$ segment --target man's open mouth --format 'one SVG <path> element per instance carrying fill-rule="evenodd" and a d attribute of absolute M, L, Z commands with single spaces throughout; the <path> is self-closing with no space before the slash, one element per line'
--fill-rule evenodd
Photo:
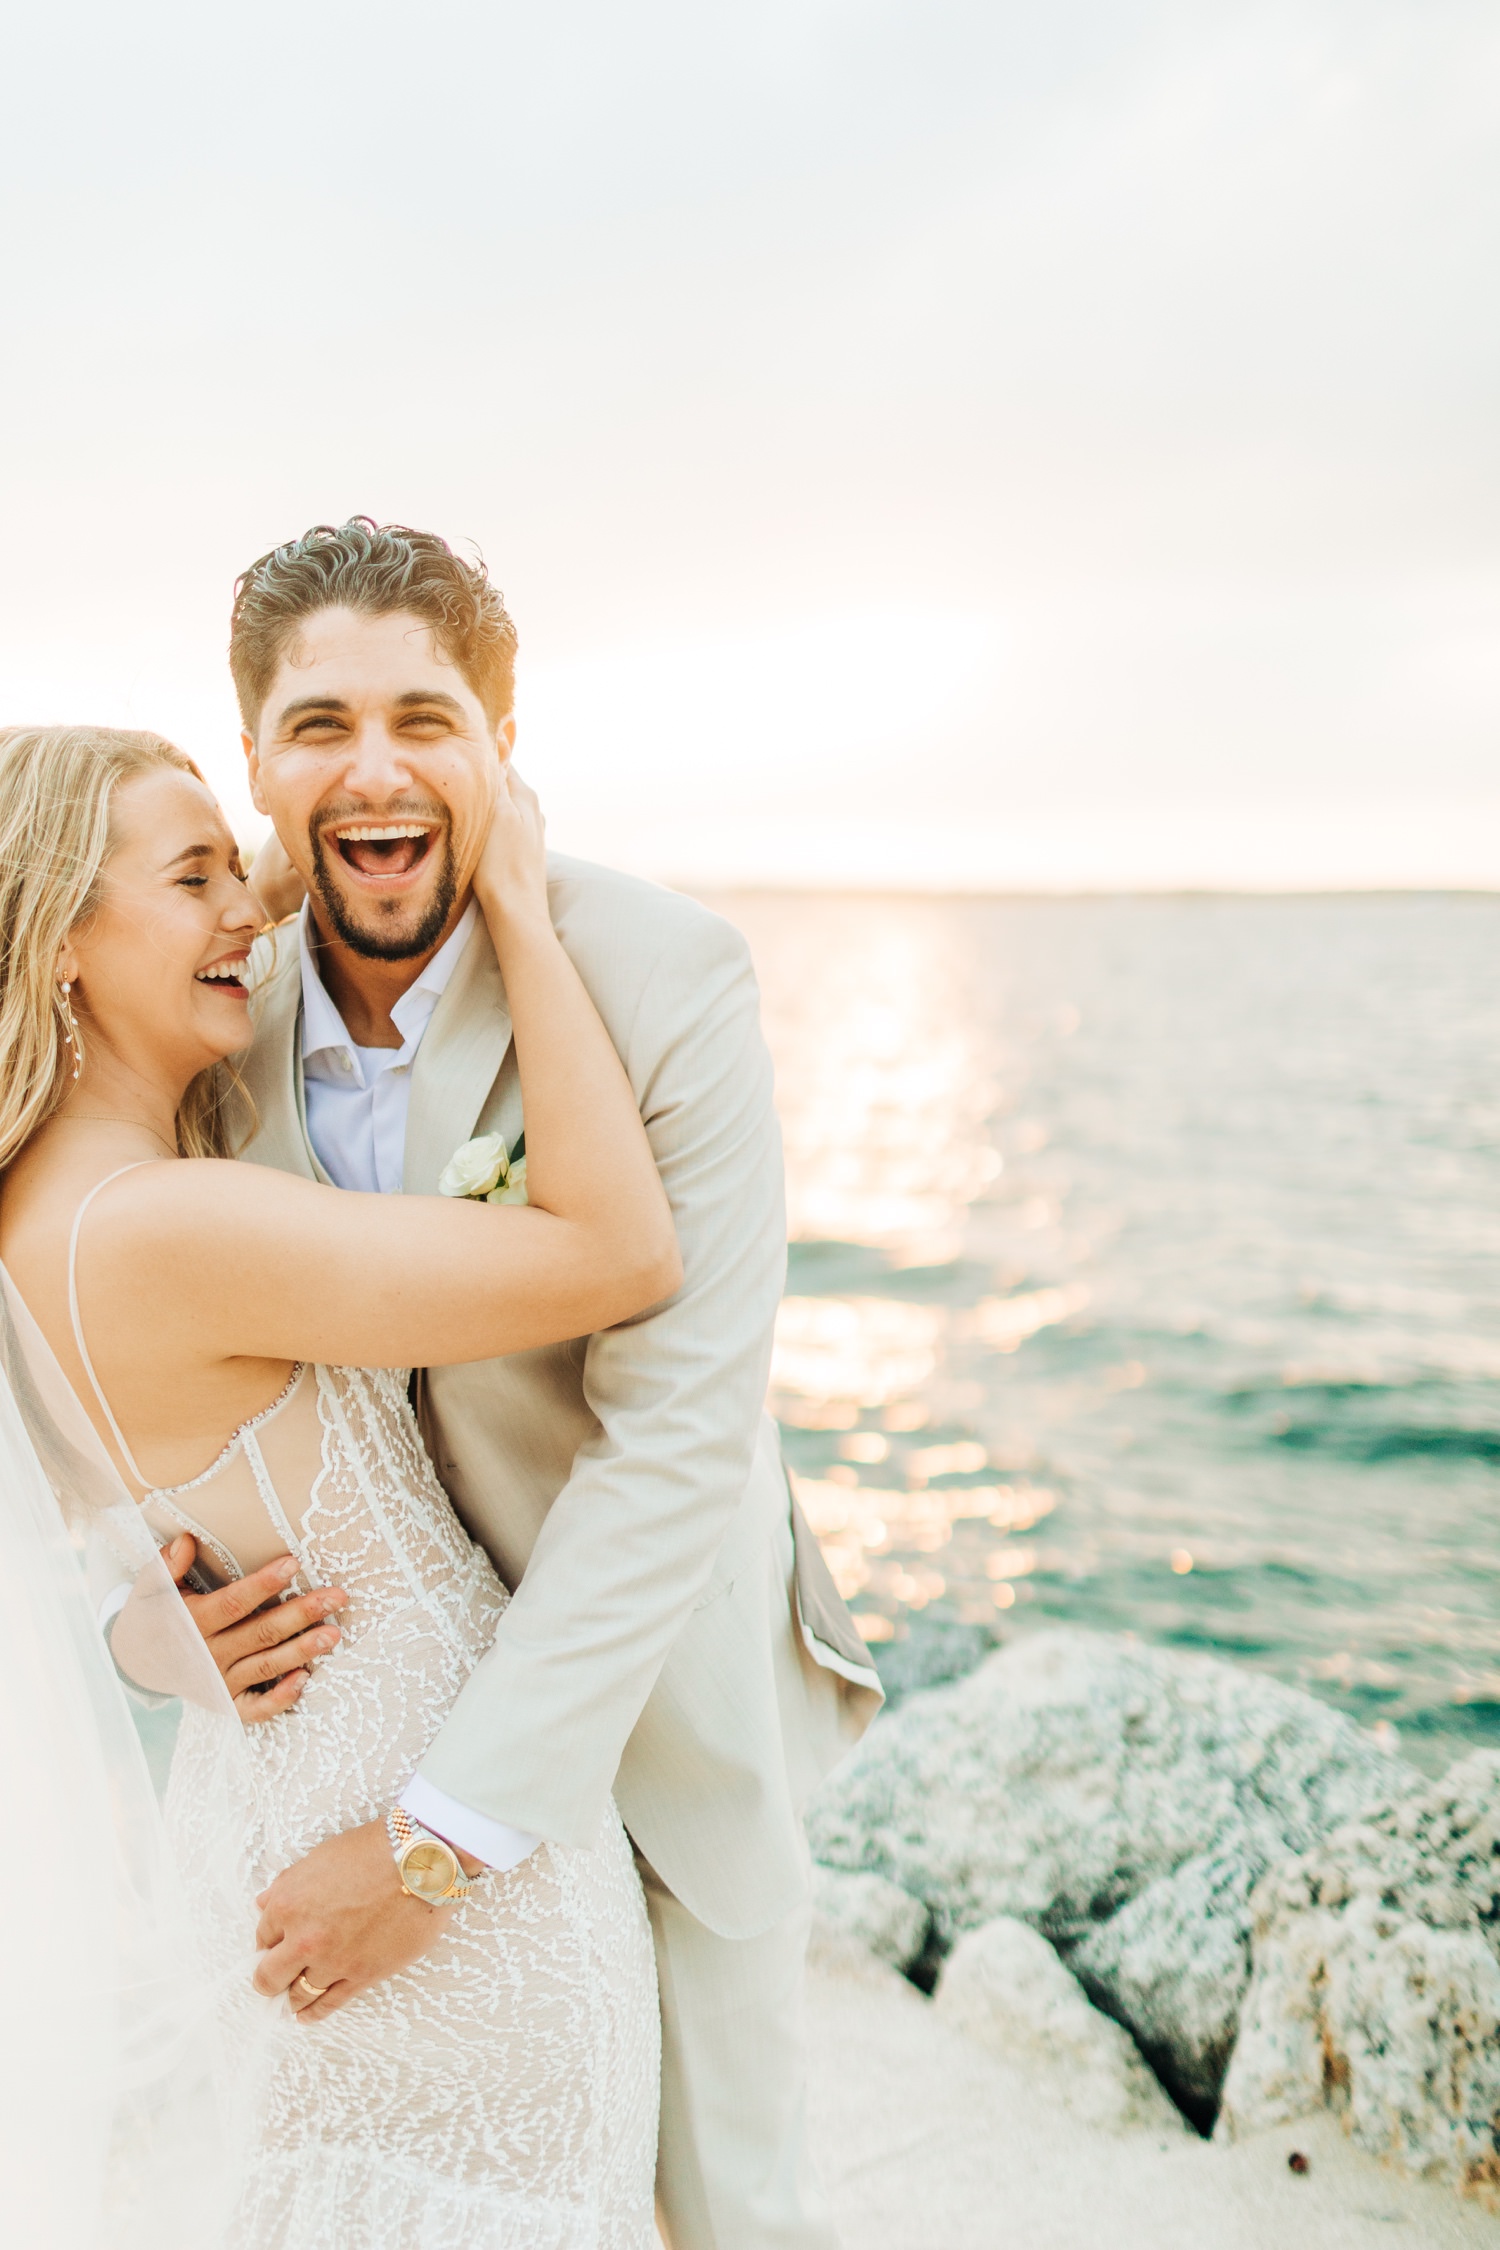
<path fill-rule="evenodd" d="M 434 823 L 412 821 L 381 824 L 342 824 L 332 831 L 334 841 L 345 864 L 362 876 L 374 878 L 398 878 L 411 874 L 428 857 L 439 829 Z"/>

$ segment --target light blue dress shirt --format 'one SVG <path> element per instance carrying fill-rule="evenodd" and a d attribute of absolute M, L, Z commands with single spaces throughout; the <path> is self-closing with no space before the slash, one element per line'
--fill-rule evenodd
<path fill-rule="evenodd" d="M 412 1065 L 425 1030 L 467 944 L 479 909 L 473 900 L 449 937 L 390 1013 L 403 1044 L 398 1048 L 365 1048 L 355 1045 L 321 978 L 304 905 L 299 930 L 303 1008 L 301 1048 L 308 1135 L 328 1178 L 341 1188 L 366 1192 L 401 1192 Z M 538 1838 L 455 1801 L 415 1774 L 399 1799 L 411 1817 L 462 1850 L 501 1870 L 515 1866 L 538 1846 Z"/>

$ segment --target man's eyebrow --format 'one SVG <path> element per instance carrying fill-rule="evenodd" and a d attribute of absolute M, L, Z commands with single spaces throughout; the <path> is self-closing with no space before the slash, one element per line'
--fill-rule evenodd
<path fill-rule="evenodd" d="M 330 694 L 320 695 L 316 694 L 294 700 L 283 707 L 277 716 L 277 726 L 284 725 L 300 717 L 316 713 L 347 713 L 351 707 L 345 698 Z M 465 716 L 464 707 L 458 699 L 442 690 L 408 690 L 394 698 L 394 708 L 404 710 L 419 707 L 439 707 L 460 717 Z"/>
<path fill-rule="evenodd" d="M 395 698 L 395 708 L 405 709 L 421 706 L 437 706 L 461 716 L 465 715 L 463 706 L 459 700 L 446 692 L 437 690 L 410 690 Z"/>
<path fill-rule="evenodd" d="M 349 707 L 343 698 L 329 695 L 313 695 L 289 702 L 278 714 L 277 723 L 282 724 L 290 719 L 312 712 L 346 711 Z"/>

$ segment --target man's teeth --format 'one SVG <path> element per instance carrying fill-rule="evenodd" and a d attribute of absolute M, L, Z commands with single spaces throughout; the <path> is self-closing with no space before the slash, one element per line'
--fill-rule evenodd
<path fill-rule="evenodd" d="M 400 825 L 343 827 L 334 831 L 338 840 L 344 842 L 375 842 L 425 837 L 430 831 L 428 824 L 398 824 Z"/>

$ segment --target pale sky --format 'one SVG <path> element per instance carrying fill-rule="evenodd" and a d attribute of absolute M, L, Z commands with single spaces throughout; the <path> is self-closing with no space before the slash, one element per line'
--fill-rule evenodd
<path fill-rule="evenodd" d="M 1500 14 L 1476 0 L 790 0 L 529 6 L 458 0 L 79 6 L 58 0 L 7 34 L 0 301 L 0 720 L 95 719 L 160 727 L 201 758 L 250 836 L 223 645 L 234 573 L 275 540 L 359 509 L 480 545 L 521 630 L 520 762 L 542 789 L 557 844 L 673 879 L 1029 887 L 1500 883 Z"/>

